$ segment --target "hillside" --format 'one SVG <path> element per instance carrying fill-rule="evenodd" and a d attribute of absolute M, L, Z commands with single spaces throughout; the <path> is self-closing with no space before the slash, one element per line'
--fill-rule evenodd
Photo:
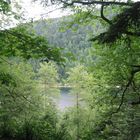
<path fill-rule="evenodd" d="M 46 20 L 41 20 L 34 22 L 33 27 L 33 28 L 38 35 L 41 35 L 45 37 L 51 45 L 59 47 L 64 49 L 63 52 L 66 53 L 71 53 L 75 55 L 73 56 L 77 56 L 81 54 L 85 53 L 85 49 L 91 47 L 91 44 L 93 44 L 89 41 L 90 37 L 93 33 L 93 28 L 90 26 L 81 26 L 77 24 L 75 24 L 70 28 L 66 27 L 65 21 L 69 20 L 69 17 L 65 18 L 61 17 L 63 18 L 58 18 Z M 79 59 L 81 58 L 79 57 L 78 57 Z"/>

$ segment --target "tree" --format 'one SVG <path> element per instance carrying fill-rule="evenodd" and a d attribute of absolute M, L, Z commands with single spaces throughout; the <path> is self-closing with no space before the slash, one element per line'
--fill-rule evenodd
<path fill-rule="evenodd" d="M 39 83 L 38 74 L 34 72 L 29 62 L 23 60 L 18 58 L 9 60 L 9 63 L 5 62 L 6 61 L 1 62 L 0 75 L 0 91 L 1 95 L 0 102 L 0 138 L 4 140 L 8 139 L 9 140 L 26 140 L 30 139 L 34 140 L 38 139 L 39 140 L 50 139 L 50 140 L 54 139 L 55 140 L 57 136 L 57 125 L 58 121 L 56 108 L 54 107 L 49 98 L 44 111 L 44 99 L 42 95 L 42 93 L 38 87 L 39 87 L 41 83 Z M 51 77 L 54 73 L 48 78 L 52 78 L 50 80 L 50 84 L 53 83 L 55 78 Z M 52 69 L 53 64 L 48 68 L 52 67 L 50 68 Z M 6 60 L 6 58 L 3 59 Z"/>
<path fill-rule="evenodd" d="M 72 86 L 72 93 L 76 94 L 76 105 L 75 110 L 77 111 L 72 111 L 73 116 L 70 117 L 75 117 L 72 119 L 75 119 L 75 123 L 72 127 L 76 125 L 76 135 L 74 131 L 73 133 L 73 139 L 79 140 L 82 137 L 81 134 L 82 129 L 81 125 L 83 125 L 82 122 L 81 118 L 82 114 L 80 113 L 84 110 L 85 111 L 87 111 L 82 108 L 85 108 L 81 105 L 81 103 L 82 105 L 81 100 L 87 101 L 90 95 L 89 88 L 90 84 L 94 81 L 91 80 L 93 80 L 92 75 L 87 72 L 85 67 L 84 66 L 79 64 L 75 67 L 70 69 L 71 70 L 67 73 L 69 74 L 68 79 L 69 84 Z M 86 104 L 85 107 L 86 109 Z M 86 113 L 85 115 L 87 115 Z M 75 135 L 75 139 L 74 137 Z"/>
<path fill-rule="evenodd" d="M 0 137 L 3 138 L 11 138 L 15 136 L 16 134 L 16 129 L 18 129 L 21 122 L 27 119 L 31 119 L 33 116 L 33 118 L 38 115 L 42 113 L 37 111 L 40 107 L 40 111 L 41 109 L 41 98 L 37 89 L 35 81 L 33 80 L 35 75 L 34 74 L 31 67 L 27 64 L 20 60 L 17 64 L 17 62 L 11 61 L 11 65 L 6 62 L 1 62 L 0 77 L 0 90 L 1 96 L 0 103 L 0 117 L 1 121 L 0 126 Z"/>
<path fill-rule="evenodd" d="M 58 76 L 57 69 L 55 64 L 51 62 L 47 63 L 42 63 L 40 64 L 40 68 L 38 72 L 39 80 L 39 88 L 41 91 L 42 96 L 43 94 L 44 100 L 44 109 L 46 109 L 48 103 L 49 105 L 50 101 L 49 101 L 51 96 L 57 96 L 59 94 L 58 83 L 58 78 L 59 78 Z"/>
<path fill-rule="evenodd" d="M 3 55 L 8 57 L 11 56 L 19 56 L 23 57 L 27 59 L 32 58 L 40 58 L 45 61 L 53 60 L 59 62 L 62 60 L 63 62 L 63 58 L 61 56 L 60 51 L 59 49 L 55 47 L 51 47 L 46 40 L 42 37 L 40 37 L 36 35 L 30 31 L 30 34 L 26 26 L 21 26 L 8 30 L 4 30 L 0 32 L 1 36 L 2 37 L 0 37 L 2 41 L 1 44 L 1 51 L 0 55 Z"/>
<path fill-rule="evenodd" d="M 34 33 L 29 26 L 31 25 L 21 24 L 15 27 L 12 27 L 11 22 L 16 22 L 23 18 L 21 14 L 17 14 L 17 12 L 13 12 L 12 6 L 16 6 L 14 10 L 17 9 L 18 6 L 17 6 L 17 2 L 13 1 L 6 1 L 2 0 L 0 3 L 0 8 L 1 6 L 0 13 L 0 14 L 2 17 L 3 18 L 0 23 L 0 37 L 2 41 L 1 41 L 0 45 L 1 51 L 0 55 L 9 57 L 12 56 L 20 56 L 25 58 L 26 59 L 33 58 L 38 58 L 48 62 L 49 60 L 53 60 L 59 62 L 57 63 L 64 61 L 60 52 L 60 49 L 56 47 L 51 46 L 44 37 L 39 36 Z M 19 11 L 18 11 L 19 13 L 21 12 Z"/>
<path fill-rule="evenodd" d="M 91 108 L 95 109 L 97 105 L 98 111 L 97 111 L 102 117 L 104 117 L 99 119 L 100 124 L 98 125 L 102 127 L 103 134 L 102 132 L 101 138 L 102 137 L 106 137 L 107 140 L 111 136 L 115 137 L 114 138 L 118 137 L 123 139 L 127 139 L 129 136 L 129 139 L 137 139 L 139 136 L 138 132 L 139 128 L 136 124 L 131 127 L 132 124 L 129 122 L 133 122 L 133 124 L 137 121 L 139 105 L 132 102 L 138 102 L 139 100 L 139 94 L 137 94 L 140 90 L 136 87 L 139 86 L 139 82 L 137 80 L 139 76 L 138 72 L 133 79 L 134 85 L 129 83 L 129 82 L 131 75 L 131 65 L 135 64 L 134 63 L 134 62 L 139 63 L 139 59 L 136 52 L 138 51 L 139 47 L 139 43 L 136 38 L 136 40 L 133 40 L 133 50 L 132 48 L 128 48 L 126 42 L 121 42 L 121 41 L 117 43 L 113 46 L 101 45 L 94 44 L 94 48 L 91 49 L 91 52 L 95 58 L 96 58 L 94 62 L 89 62 L 91 67 L 90 68 L 90 69 L 94 76 L 96 83 L 97 87 L 93 82 L 91 89 L 93 97 L 90 101 Z M 130 127 L 123 132 L 125 133 L 121 133 L 121 129 L 122 130 L 127 127 L 125 126 Z M 94 129 L 96 135 L 98 130 Z M 128 83 L 130 84 L 128 87 Z M 134 86 L 135 88 L 132 87 Z M 110 121 L 112 122 L 107 122 Z M 116 125 L 119 124 L 121 125 Z"/>

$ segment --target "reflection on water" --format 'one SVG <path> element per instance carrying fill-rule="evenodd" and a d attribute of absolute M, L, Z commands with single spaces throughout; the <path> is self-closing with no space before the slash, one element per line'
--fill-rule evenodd
<path fill-rule="evenodd" d="M 70 92 L 71 88 L 62 88 L 60 89 L 61 93 L 60 91 L 60 97 L 59 98 L 55 98 L 54 100 L 56 104 L 56 105 L 60 110 L 64 110 L 65 108 L 74 106 L 75 104 L 75 100 L 76 96 L 72 94 L 70 94 Z"/>

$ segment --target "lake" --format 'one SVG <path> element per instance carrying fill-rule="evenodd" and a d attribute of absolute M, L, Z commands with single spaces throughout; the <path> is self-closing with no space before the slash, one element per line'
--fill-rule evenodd
<path fill-rule="evenodd" d="M 60 88 L 60 97 L 59 98 L 55 98 L 54 101 L 55 102 L 57 107 L 61 110 L 63 110 L 69 107 L 71 107 L 75 105 L 76 103 L 76 96 L 75 95 L 70 93 L 71 88 Z"/>

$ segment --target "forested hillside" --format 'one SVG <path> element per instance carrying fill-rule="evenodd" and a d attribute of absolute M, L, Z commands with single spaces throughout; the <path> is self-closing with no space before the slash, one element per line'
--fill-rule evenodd
<path fill-rule="evenodd" d="M 72 21 L 72 16 L 67 16 L 69 17 L 65 17 L 53 19 L 43 20 L 37 21 L 33 23 L 33 28 L 37 34 L 43 36 L 47 39 L 49 43 L 60 48 L 63 48 L 63 53 L 67 55 L 70 59 L 75 59 L 80 61 L 81 60 L 86 56 L 88 52 L 87 51 L 90 46 L 91 48 L 92 42 L 90 41 L 92 34 L 94 34 L 100 27 L 100 26 L 96 24 L 95 25 L 93 28 L 92 25 L 83 25 L 83 26 L 77 23 L 73 24 Z"/>
<path fill-rule="evenodd" d="M 40 35 L 41 35 L 47 38 L 50 44 L 53 44 L 59 47 L 71 49 L 73 52 L 77 49 L 77 50 L 87 48 L 91 46 L 91 42 L 89 42 L 90 36 L 90 34 L 92 34 L 94 29 L 90 26 L 81 26 L 77 24 L 72 25 L 72 28 L 67 27 L 66 26 L 66 24 L 72 20 L 70 16 L 69 17 L 65 17 L 53 19 L 43 20 L 37 21 L 33 23 L 33 27 L 39 36 Z M 64 26 L 65 25 L 66 28 L 65 29 Z"/>

